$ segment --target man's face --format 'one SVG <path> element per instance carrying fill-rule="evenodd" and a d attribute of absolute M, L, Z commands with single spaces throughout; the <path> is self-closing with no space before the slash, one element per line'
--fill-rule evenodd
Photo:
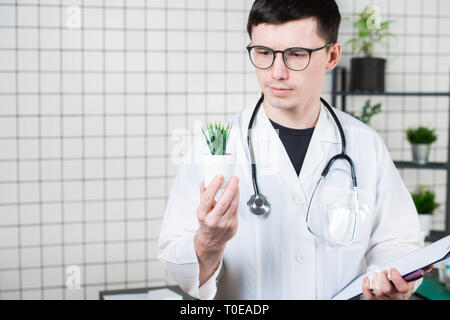
<path fill-rule="evenodd" d="M 293 108 L 299 105 L 309 104 L 311 99 L 320 95 L 326 70 L 333 69 L 340 57 L 340 44 L 337 43 L 330 47 L 330 53 L 323 49 L 312 53 L 310 62 L 307 68 L 302 71 L 294 71 L 287 68 L 280 53 L 277 54 L 273 65 L 268 69 L 263 70 L 256 68 L 257 77 L 265 97 L 265 103 L 268 102 L 270 106 L 277 108 L 288 109 Z M 328 44 L 317 34 L 317 25 L 315 17 L 288 22 L 281 25 L 275 25 L 263 23 L 253 27 L 251 46 L 265 46 L 277 50 L 282 50 L 292 47 L 302 47 L 312 49 L 318 48 Z M 276 90 L 277 88 L 286 90 Z"/>

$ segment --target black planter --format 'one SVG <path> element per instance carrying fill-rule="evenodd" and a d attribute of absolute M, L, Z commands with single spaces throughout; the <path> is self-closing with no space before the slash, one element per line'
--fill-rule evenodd
<path fill-rule="evenodd" d="M 350 91 L 373 92 L 384 92 L 385 88 L 385 65 L 386 59 L 381 58 L 365 57 L 351 58 L 350 90 Z"/>

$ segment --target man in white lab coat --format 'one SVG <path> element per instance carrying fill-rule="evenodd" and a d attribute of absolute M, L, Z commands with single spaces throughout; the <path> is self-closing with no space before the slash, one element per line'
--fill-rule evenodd
<path fill-rule="evenodd" d="M 247 141 L 247 129 L 257 99 L 231 119 L 233 124 L 228 149 L 237 156 L 234 177 L 230 179 L 223 192 L 218 190 L 223 178 L 219 175 L 206 187 L 202 173 L 202 153 L 208 152 L 205 140 L 200 136 L 193 144 L 178 171 L 168 202 L 159 238 L 159 258 L 182 289 L 193 296 L 202 299 L 329 299 L 368 268 L 375 269 L 422 246 L 417 213 L 412 200 L 380 136 L 372 129 L 345 113 L 335 110 L 344 131 L 347 143 L 347 153 L 354 162 L 363 214 L 358 217 L 358 231 L 351 245 L 333 245 L 309 232 L 305 223 L 309 200 L 322 171 L 331 157 L 341 152 L 341 139 L 335 122 L 319 99 L 326 71 L 334 68 L 340 59 L 342 47 L 337 38 L 340 21 L 340 13 L 334 0 L 256 0 L 249 15 L 248 30 L 253 48 L 250 54 L 264 98 L 253 125 L 254 132 L 263 133 L 251 135 L 256 164 L 259 189 L 271 202 L 270 215 L 254 215 L 247 208 L 247 199 L 254 194 Z M 397 271 L 392 269 L 389 281 L 386 273 L 376 274 L 370 291 L 368 278 L 364 281 L 362 290 L 366 299 L 408 299 L 420 282 L 405 282 Z M 305 55 L 308 60 L 305 66 L 296 65 L 296 58 L 303 56 L 296 51 L 281 51 L 293 47 L 318 49 Z M 338 194 L 342 180 L 323 189 L 321 200 Z M 312 208 L 311 215 L 325 214 Z"/>

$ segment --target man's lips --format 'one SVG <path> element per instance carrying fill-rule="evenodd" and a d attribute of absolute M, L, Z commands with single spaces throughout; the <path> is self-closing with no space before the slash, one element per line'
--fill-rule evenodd
<path fill-rule="evenodd" d="M 269 85 L 269 88 L 274 95 L 279 96 L 283 96 L 289 94 L 292 89 L 283 88 L 277 87 L 270 87 Z"/>
<path fill-rule="evenodd" d="M 291 89 L 279 87 L 270 87 L 270 88 L 278 90 L 289 90 Z"/>

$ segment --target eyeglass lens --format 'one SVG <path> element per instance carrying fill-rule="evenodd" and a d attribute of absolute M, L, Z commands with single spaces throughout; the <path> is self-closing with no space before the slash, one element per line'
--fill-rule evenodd
<path fill-rule="evenodd" d="M 308 66 L 309 60 L 309 52 L 303 49 L 292 48 L 285 51 L 284 56 L 285 62 L 288 67 L 295 70 L 300 70 L 304 69 Z M 268 48 L 260 47 L 253 47 L 250 52 L 250 56 L 253 63 L 257 68 L 265 69 L 270 68 L 274 61 L 274 52 Z"/>

